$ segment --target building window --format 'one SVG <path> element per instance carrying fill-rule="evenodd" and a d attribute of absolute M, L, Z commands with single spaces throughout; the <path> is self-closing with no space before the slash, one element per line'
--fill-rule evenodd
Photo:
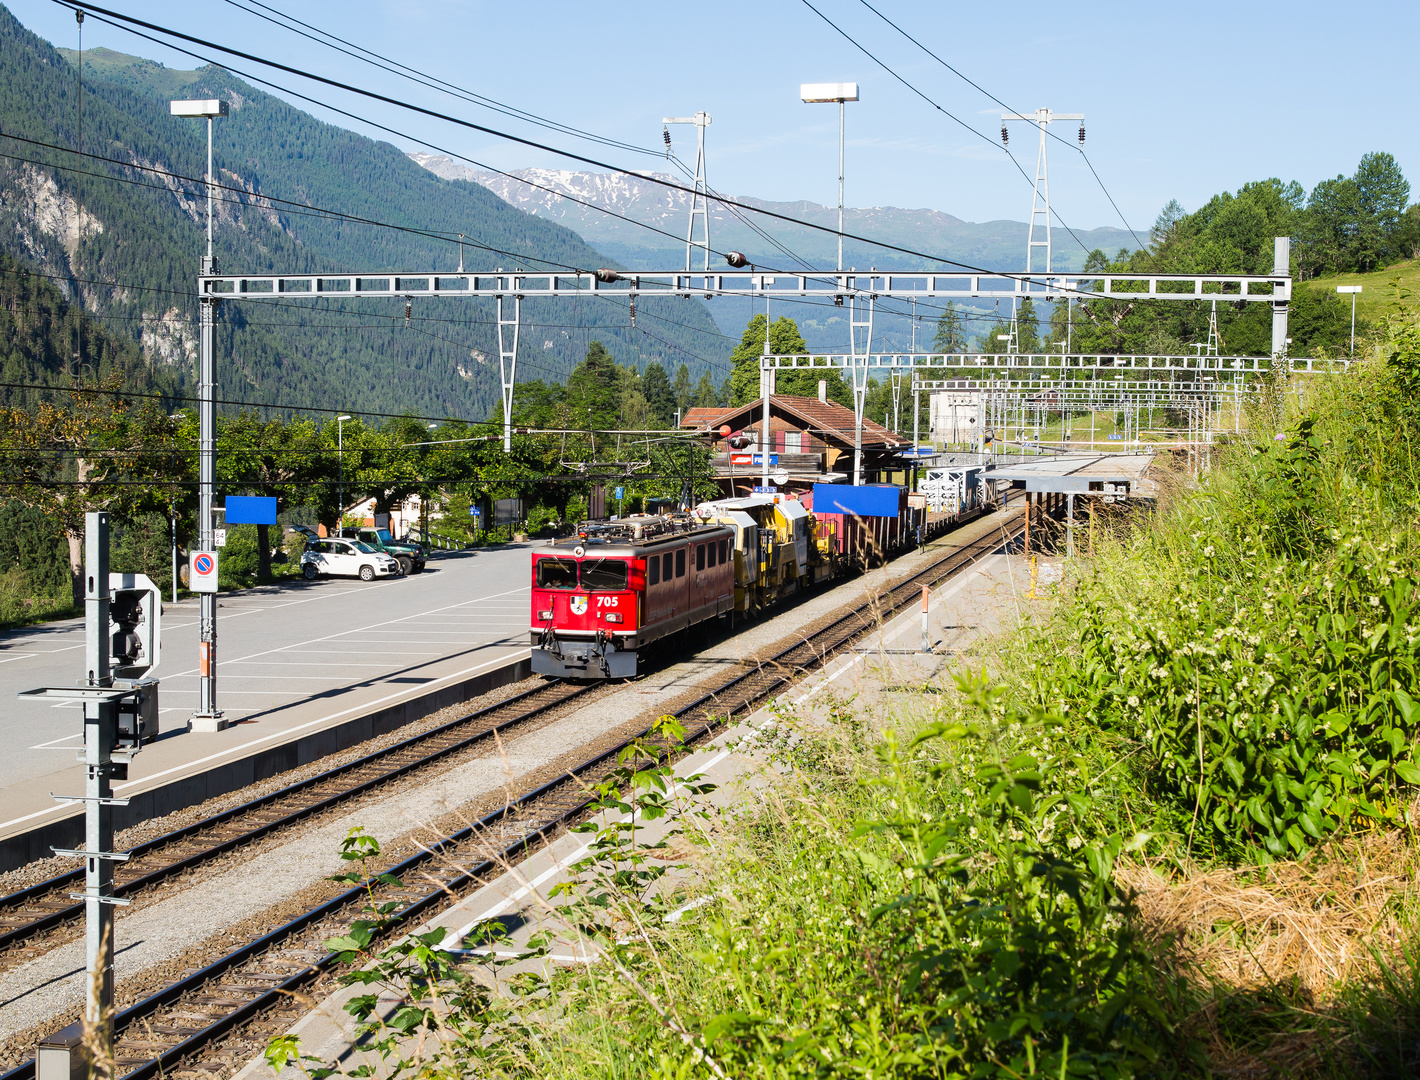
<path fill-rule="evenodd" d="M 790 431 L 783 434 L 783 453 L 801 453 L 803 450 L 803 432 Z"/>

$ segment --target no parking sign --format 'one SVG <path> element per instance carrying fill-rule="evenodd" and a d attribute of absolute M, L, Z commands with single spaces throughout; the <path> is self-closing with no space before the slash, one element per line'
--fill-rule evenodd
<path fill-rule="evenodd" d="M 204 593 L 216 593 L 218 589 L 218 557 L 216 552 L 199 551 L 193 553 L 190 564 L 189 587 L 193 592 Z"/>

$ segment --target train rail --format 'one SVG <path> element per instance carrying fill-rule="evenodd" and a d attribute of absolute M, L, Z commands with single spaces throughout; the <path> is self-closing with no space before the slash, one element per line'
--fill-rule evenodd
<path fill-rule="evenodd" d="M 115 1015 L 115 1076 L 130 1080 L 188 1075 L 208 1077 L 230 1073 L 259 1049 L 265 1038 L 286 1028 L 300 1014 L 299 998 L 333 970 L 333 957 L 321 942 L 342 932 L 370 898 L 365 884 L 349 889 L 260 936 L 243 943 L 209 964 Z M 517 795 L 507 806 L 385 870 L 404 880 L 402 887 L 374 885 L 376 900 L 398 900 L 405 925 L 431 913 L 461 891 L 499 875 L 508 860 L 559 834 L 587 811 L 589 788 L 618 767 L 618 756 L 632 738 L 589 757 L 562 777 Z M 1023 534 L 1023 515 L 1012 515 L 997 531 L 956 549 L 881 593 L 876 604 L 824 619 L 797 642 L 725 678 L 674 711 L 688 732 L 682 745 L 661 747 L 666 755 L 678 754 L 832 657 L 879 622 L 914 602 L 923 585 L 933 585 L 958 573 Z M 35 1080 L 33 1058 L 1 1075 L 0 1080 Z M 528 700 L 540 689 L 491 708 L 497 709 Z M 588 687 L 563 687 L 565 701 Z"/>
<path fill-rule="evenodd" d="M 198 867 L 212 859 L 445 758 L 535 718 L 596 688 L 560 682 L 539 686 L 207 818 L 129 848 L 130 859 L 115 870 L 114 895 L 132 897 L 166 879 Z M 83 903 L 70 900 L 70 893 L 84 879 L 81 869 L 59 875 L 0 898 L 0 971 L 44 949 L 29 943 L 45 932 L 83 918 Z"/>

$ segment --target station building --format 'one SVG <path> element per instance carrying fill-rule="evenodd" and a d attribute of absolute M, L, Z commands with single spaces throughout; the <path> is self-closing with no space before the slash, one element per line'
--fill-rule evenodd
<path fill-rule="evenodd" d="M 854 410 L 820 396 L 774 395 L 770 399 L 770 472 L 788 476 L 775 486 L 786 492 L 805 492 L 815 484 L 852 482 L 855 433 Z M 763 467 L 760 456 L 763 399 L 757 399 L 745 405 L 726 408 L 692 408 L 682 417 L 680 429 L 703 433 L 714 452 L 710 467 L 726 498 L 746 495 L 762 483 Z M 909 466 L 901 455 L 910 448 L 910 442 L 865 417 L 862 427 L 864 483 L 901 482 Z"/>

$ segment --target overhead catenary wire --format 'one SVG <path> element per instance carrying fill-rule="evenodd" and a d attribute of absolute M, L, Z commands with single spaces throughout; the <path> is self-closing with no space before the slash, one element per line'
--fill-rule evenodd
<path fill-rule="evenodd" d="M 962 266 L 968 269 L 983 273 L 995 273 L 992 271 L 988 271 L 981 268 L 970 267 L 966 264 L 961 263 L 957 263 L 952 260 L 943 259 L 938 256 L 920 252 L 914 252 L 909 249 L 901 248 L 895 248 L 893 249 L 902 251 L 935 261 L 944 262 L 953 265 Z M 814 226 L 812 223 L 802 222 L 786 215 L 780 215 L 767 211 L 761 211 L 753 207 L 746 207 L 750 212 L 759 213 L 764 213 L 790 222 L 807 226 L 811 228 L 818 228 L 824 231 L 830 232 L 835 231 L 824 227 Z M 683 348 L 664 341 L 664 339 L 657 339 L 668 345 L 668 347 L 675 348 L 679 351 L 683 352 L 690 357 L 704 361 L 706 360 L 706 358 L 697 356 L 697 355 Z M 709 333 L 711 331 L 704 331 L 703 328 L 695 327 L 690 327 L 689 324 L 680 323 L 676 323 L 675 320 L 663 319 L 663 320 L 670 324 L 683 326 L 691 329 Z M 740 205 L 733 200 L 728 199 L 722 196 L 717 195 L 716 198 L 726 205 L 732 207 Z M 134 167 L 132 162 L 122 162 L 114 159 L 110 159 L 114 163 L 124 167 Z M 854 237 L 866 243 L 873 244 L 877 244 L 880 242 L 863 237 Z M 588 159 L 590 163 L 599 165 L 605 167 L 615 169 L 615 166 L 608 166 L 604 163 L 592 161 Z M 529 256 L 520 256 L 529 261 L 541 261 L 546 262 L 546 260 L 536 260 Z M 612 213 L 603 208 L 593 206 L 592 208 L 603 212 Z M 440 239 L 448 240 L 452 242 L 452 238 L 447 236 L 439 236 Z M 506 253 L 511 257 L 521 257 L 516 253 Z M 363 118 L 357 117 L 353 117 L 353 114 L 346 113 L 345 115 L 349 115 L 358 120 L 363 120 Z M 251 195 L 243 189 L 235 189 L 237 190 L 241 190 L 243 195 Z M 233 51 L 231 50 L 227 50 L 221 46 L 213 46 L 224 51 Z M 352 88 L 357 92 L 369 94 L 367 91 L 359 91 L 358 88 Z M 969 319 L 978 317 L 968 314 L 964 316 Z M 267 63 L 259 58 L 255 58 L 258 62 Z M 679 187 L 679 185 L 668 184 L 665 186 Z M 882 246 L 889 247 L 891 248 L 895 246 L 891 245 L 879 245 Z M 129 17 L 123 16 L 117 16 L 117 17 L 126 19 Z M 170 32 L 164 30 L 161 28 L 157 28 L 162 32 Z M 454 122 L 461 122 L 454 118 L 449 118 L 454 120 Z M 661 232 L 665 235 L 669 236 L 672 234 Z M 680 237 L 672 237 L 678 241 L 679 241 Z M 305 99 L 308 100 L 315 101 L 315 99 L 307 98 Z M 683 191 L 688 190 L 682 187 L 679 188 Z M 316 104 L 324 104 L 324 103 L 316 101 Z M 199 56 L 198 59 L 208 59 Z M 148 37 L 148 35 L 139 35 L 144 37 Z M 332 85 L 344 85 L 342 84 L 336 84 L 332 83 Z M 186 38 L 186 35 L 178 35 Z M 517 140 L 520 141 L 527 142 L 527 140 Z M 438 147 L 433 147 L 436 149 L 443 149 Z M 198 54 L 188 53 L 195 56 Z M 182 50 L 180 51 L 188 52 L 188 50 Z M 329 80 L 323 80 L 327 82 L 332 82 Z M 813 304 L 813 306 L 819 306 L 821 305 Z M 201 40 L 199 39 L 188 39 L 191 40 Z M 143 25 L 153 25 L 144 23 Z M 372 96 L 381 96 L 379 95 L 369 95 Z M 100 11 L 105 9 L 96 9 Z M 299 96 L 306 97 L 303 95 L 296 95 Z M 394 130 L 386 128 L 385 130 Z M 615 170 L 619 172 L 624 170 Z M 350 217 L 350 215 L 345 215 L 346 217 Z M 133 20 L 135 21 L 142 22 L 139 20 Z M 157 40 L 153 39 L 149 38 L 149 40 Z M 243 56 L 247 54 L 239 54 Z M 207 62 L 215 62 L 210 60 Z M 335 110 L 339 112 L 343 110 Z M 557 153 L 561 151 L 553 151 Z M 728 335 L 720 335 L 724 336 L 728 337 Z M 64 5 L 67 6 L 74 6 L 72 5 Z M 115 179 L 122 179 L 120 178 L 112 178 Z M 262 81 L 261 79 L 256 81 Z M 511 137 L 515 139 L 517 137 Z M 534 145 L 540 145 L 539 143 Z M 43 164 L 49 164 L 48 162 Z M 562 193 L 556 193 L 560 195 Z M 273 199 L 268 201 L 274 201 Z M 620 216 L 619 214 L 614 216 Z"/>
<path fill-rule="evenodd" d="M 1012 108 L 995 95 L 968 77 L 884 14 L 868 0 L 859 0 L 870 11 L 939 64 L 1009 112 L 1023 115 L 1020 110 Z M 1125 226 L 1141 249 L 1147 249 L 1125 217 L 1095 168 L 1084 148 L 1052 132 L 1047 127 L 1047 135 L 1079 153 L 1089 168 L 1096 181 Z"/>
<path fill-rule="evenodd" d="M 997 146 L 995 141 L 943 107 L 851 36 L 808 0 L 800 1 L 851 44 L 896 80 L 934 108 L 990 145 Z M 1052 209 L 1052 213 L 1085 253 L 1090 250 L 1056 210 Z M 1006 145 L 1002 144 L 1000 148 L 1006 153 L 1009 160 L 1027 183 L 1034 183 Z"/>
<path fill-rule="evenodd" d="M 501 173 L 501 174 L 524 183 L 529 183 L 533 186 L 549 192 L 562 198 L 566 198 L 570 200 L 586 206 L 592 209 L 629 222 L 640 226 L 649 230 L 674 239 L 678 243 L 682 242 L 682 238 L 673 234 L 667 232 L 645 223 L 637 222 L 633 219 L 628 218 L 624 215 L 622 215 L 610 210 L 571 196 L 568 196 L 551 188 L 527 181 L 508 173 Z M 569 266 L 565 264 L 559 264 L 537 259 L 531 256 L 521 255 L 517 253 L 513 253 L 501 252 L 510 255 L 510 257 L 519 258 L 534 262 L 541 261 L 548 265 L 559 266 L 571 270 L 575 270 L 579 268 Z M 440 150 L 441 152 L 455 156 L 484 168 L 488 168 L 488 166 L 474 160 L 455 153 L 447 149 L 430 144 L 426 142 L 425 145 L 430 145 L 432 149 Z M 711 331 L 706 331 L 701 328 L 689 326 L 691 324 L 680 323 L 676 323 L 675 320 L 670 320 L 660 316 L 652 316 L 672 324 L 681 326 L 701 332 L 712 333 Z M 350 116 L 352 119 L 363 120 L 363 118 L 351 114 L 327 105 L 314 99 L 308 97 L 304 99 L 314 102 L 319 105 L 323 105 L 323 107 L 331 108 L 335 111 L 340 112 L 344 115 Z M 818 302 L 810 300 L 790 300 L 785 298 L 784 302 L 794 302 L 817 307 L 822 305 Z M 205 60 L 206 62 L 215 64 L 217 62 L 208 58 L 200 56 L 199 54 L 193 53 L 189 50 L 181 49 L 177 51 L 181 51 L 193 56 L 200 60 Z M 142 34 L 127 28 L 119 27 L 121 29 L 125 29 L 129 32 L 159 44 L 164 44 L 146 34 Z M 399 132 L 394 129 L 375 124 L 375 126 L 380 128 L 393 134 L 402 135 L 403 133 Z M 965 266 L 967 264 L 953 263 L 949 260 L 942 260 L 935 256 L 923 256 L 936 261 L 943 261 L 951 263 L 952 265 Z M 117 159 L 106 159 L 122 166 L 136 167 L 130 165 L 130 163 L 124 162 Z M 451 234 L 439 234 L 429 233 L 426 235 L 432 235 L 442 239 L 451 239 Z M 944 310 L 924 301 L 922 305 L 930 310 Z M 989 273 L 993 274 L 998 272 L 984 270 L 980 268 L 970 267 L 966 268 L 982 273 Z M 771 272 L 786 272 L 774 267 L 761 267 Z M 782 218 L 787 221 L 795 222 L 798 220 L 782 215 L 774 215 Z M 239 191 L 245 195 L 250 195 L 244 188 L 234 188 L 231 190 Z M 337 215 L 341 212 L 335 211 L 323 211 L 333 215 Z M 53 147 L 56 149 L 63 151 L 72 152 L 63 147 Z M 644 178 L 642 173 L 636 173 L 628 175 L 634 175 L 640 178 Z M 727 207 L 733 210 L 733 207 L 729 205 L 732 201 L 726 199 Z M 253 78 L 259 82 L 264 81 L 249 75 L 247 77 Z M 695 354 L 687 352 L 687 354 L 695 358 Z M 385 224 L 387 223 L 368 222 L 372 224 Z M 395 228 L 403 228 L 399 226 L 388 226 Z M 53 167 L 64 168 L 61 166 L 50 166 Z M 725 197 L 719 196 L 715 196 L 722 199 Z M 285 88 L 276 87 L 280 90 Z M 501 172 L 498 170 L 491 170 L 497 172 Z M 193 180 L 192 182 L 201 182 L 199 181 Z M 268 83 L 267 85 L 277 85 Z M 104 174 L 94 174 L 97 175 L 106 175 Z M 108 20 L 99 20 L 103 22 Z M 297 94 L 296 96 L 305 96 Z M 113 178 L 117 180 L 122 178 Z M 724 337 L 729 335 L 720 335 Z M 154 170 L 158 172 L 162 170 Z M 683 188 L 680 190 L 688 190 Z M 286 91 L 289 92 L 295 93 L 292 91 Z M 369 219 L 362 219 L 367 221 Z M 805 223 L 799 222 L 802 224 L 807 224 Z M 873 241 L 869 241 L 868 242 L 873 243 Z M 117 24 L 109 24 L 113 25 Z"/>
<path fill-rule="evenodd" d="M 230 67 L 210 58 L 131 29 L 135 25 L 180 40 L 218 51 L 382 103 L 622 175 L 633 176 L 650 183 L 687 194 L 697 193 L 671 179 L 644 172 L 637 172 L 563 148 L 556 147 L 331 78 L 298 69 L 285 64 L 96 5 L 85 0 L 53 0 L 56 4 L 76 11 L 81 9 L 110 25 L 236 73 L 352 119 L 466 160 L 470 159 L 410 135 L 289 88 Z M 845 239 L 980 274 L 997 276 L 1003 273 L 858 234 L 842 233 Z M 724 204 L 827 234 L 840 235 L 838 229 L 744 203 L 727 196 L 700 194 Z M 1028 282 L 1048 287 L 1049 282 L 1027 277 Z M 112 19 L 128 25 L 121 26 Z"/>
<path fill-rule="evenodd" d="M 659 157 L 660 151 L 592 133 L 489 98 L 413 68 L 278 10 L 256 0 L 249 0 L 253 7 L 264 9 L 269 15 L 244 6 L 235 0 L 225 0 L 232 6 L 341 53 L 431 89 L 541 127 L 617 149 Z"/>
<path fill-rule="evenodd" d="M 239 194 L 247 198 L 213 197 L 217 202 L 244 207 L 259 206 L 264 201 L 272 204 L 272 209 L 288 215 L 341 220 L 418 235 L 426 238 L 478 248 L 516 260 L 585 274 L 589 269 L 491 246 L 468 239 L 466 234 L 457 234 L 389 223 L 264 194 L 257 194 L 239 186 L 226 184 L 213 180 L 213 188 Z M 447 149 L 424 144 L 509 178 L 681 243 L 682 238 L 668 231 L 581 198 L 495 168 Z M 204 186 L 207 181 L 166 170 L 90 153 L 82 153 L 71 148 L 0 131 L 0 136 L 33 145 Z M 164 184 L 146 184 L 138 180 L 0 152 L 3 158 L 150 189 L 173 195 L 180 193 Z M 200 192 L 181 192 L 200 198 Z M 393 134 L 403 134 L 385 127 Z"/>

